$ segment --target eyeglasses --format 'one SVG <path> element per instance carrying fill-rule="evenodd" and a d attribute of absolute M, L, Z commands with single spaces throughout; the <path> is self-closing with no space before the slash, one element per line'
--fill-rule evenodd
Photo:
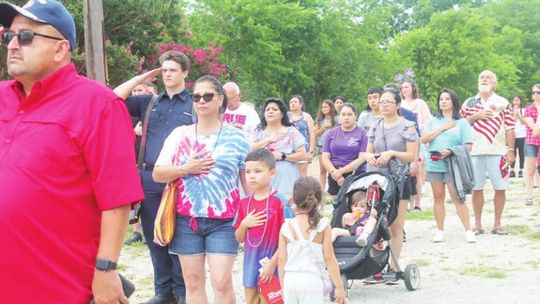
<path fill-rule="evenodd" d="M 395 104 L 397 103 L 394 101 L 385 100 L 381 100 L 377 103 L 380 105 L 384 105 Z"/>
<path fill-rule="evenodd" d="M 192 94 L 192 101 L 195 103 L 199 103 L 201 99 L 201 98 L 206 102 L 211 102 L 213 99 L 215 95 L 220 95 L 222 94 L 212 93 L 206 93 L 202 95 L 196 94 Z"/>
<path fill-rule="evenodd" d="M 532 91 L 532 95 L 540 95 L 540 91 Z"/>
<path fill-rule="evenodd" d="M 38 36 L 51 39 L 58 40 L 64 40 L 66 39 L 62 38 L 36 33 L 30 30 L 23 30 L 18 33 L 17 33 L 10 31 L 4 32 L 2 36 L 2 44 L 6 46 L 7 46 L 14 37 L 17 37 L 18 41 L 18 43 L 22 46 L 31 44 L 35 36 Z"/>

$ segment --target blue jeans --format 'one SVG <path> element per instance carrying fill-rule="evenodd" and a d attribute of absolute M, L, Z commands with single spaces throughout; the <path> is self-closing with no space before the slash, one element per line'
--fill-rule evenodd
<path fill-rule="evenodd" d="M 168 246 L 162 247 L 153 242 L 154 236 L 154 223 L 161 199 L 165 184 L 156 183 L 152 180 L 152 171 L 142 171 L 142 181 L 145 199 L 141 207 L 141 220 L 142 228 L 146 243 L 149 249 L 154 271 L 154 286 L 156 295 L 174 293 L 185 298 L 185 285 L 179 260 L 177 255 L 169 254 L 169 250 Z"/>

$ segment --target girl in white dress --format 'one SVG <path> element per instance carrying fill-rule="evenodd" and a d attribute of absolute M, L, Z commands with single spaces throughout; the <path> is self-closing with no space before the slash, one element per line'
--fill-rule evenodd
<path fill-rule="evenodd" d="M 331 241 L 331 229 L 327 218 L 321 218 L 320 209 L 322 194 L 319 182 L 311 177 L 301 177 L 295 182 L 293 190 L 293 200 L 296 206 L 296 213 L 294 218 L 284 223 L 281 229 L 278 249 L 279 263 L 279 273 L 285 304 L 298 304 L 303 303 L 316 304 L 325 302 L 325 290 L 328 285 L 328 273 L 335 287 L 335 303 L 345 303 L 343 282 L 340 277 L 339 267 L 335 257 Z"/>

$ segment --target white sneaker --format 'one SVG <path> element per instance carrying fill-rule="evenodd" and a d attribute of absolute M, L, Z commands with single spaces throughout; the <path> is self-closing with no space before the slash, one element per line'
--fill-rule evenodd
<path fill-rule="evenodd" d="M 443 230 L 437 230 L 434 235 L 433 240 L 433 242 L 438 243 L 438 242 L 442 242 L 444 239 L 444 234 Z"/>
<path fill-rule="evenodd" d="M 471 230 L 467 230 L 465 234 L 466 242 L 469 243 L 476 243 L 476 237 L 475 233 Z"/>

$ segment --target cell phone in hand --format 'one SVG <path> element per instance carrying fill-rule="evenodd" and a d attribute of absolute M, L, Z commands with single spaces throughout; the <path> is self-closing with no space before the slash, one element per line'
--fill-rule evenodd
<path fill-rule="evenodd" d="M 438 151 L 430 151 L 430 159 L 433 161 L 438 161 L 442 159 L 442 153 Z"/>
<path fill-rule="evenodd" d="M 135 285 L 130 281 L 126 278 L 120 274 L 119 275 L 121 282 L 123 291 L 125 296 L 128 298 L 134 293 L 135 289 Z M 93 299 L 88 303 L 90 304 L 94 304 L 96 303 L 94 299 Z"/>

